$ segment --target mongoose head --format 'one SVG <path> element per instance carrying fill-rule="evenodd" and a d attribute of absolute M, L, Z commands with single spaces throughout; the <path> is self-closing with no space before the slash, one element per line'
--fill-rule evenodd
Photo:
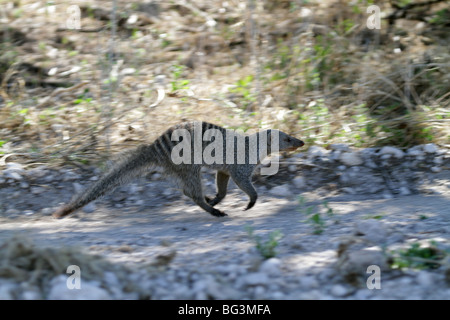
<path fill-rule="evenodd" d="M 270 144 L 272 140 L 272 136 L 276 139 L 278 135 L 278 145 L 279 151 L 293 151 L 304 145 L 304 142 L 281 131 L 272 129 L 268 131 L 268 140 L 269 144 Z"/>

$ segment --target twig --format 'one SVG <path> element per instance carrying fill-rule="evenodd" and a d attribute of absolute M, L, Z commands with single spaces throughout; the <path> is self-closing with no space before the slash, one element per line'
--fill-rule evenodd
<path fill-rule="evenodd" d="M 88 81 L 83 81 L 71 87 L 67 88 L 58 88 L 56 89 L 39 104 L 35 107 L 39 109 L 49 104 L 51 99 L 57 95 L 63 93 L 69 92 L 77 89 L 89 83 Z"/>

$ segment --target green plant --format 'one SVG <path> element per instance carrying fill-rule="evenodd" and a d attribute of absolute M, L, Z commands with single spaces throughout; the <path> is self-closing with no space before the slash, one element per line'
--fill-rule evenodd
<path fill-rule="evenodd" d="M 245 77 L 244 78 L 237 81 L 234 87 L 229 89 L 230 92 L 233 93 L 239 94 L 243 99 L 243 108 L 247 108 L 250 105 L 256 101 L 256 97 L 254 95 L 251 91 L 251 84 L 254 78 L 252 75 L 249 75 Z"/>
<path fill-rule="evenodd" d="M 406 249 L 398 250 L 390 252 L 391 259 L 390 260 L 390 264 L 391 268 L 398 269 L 410 268 L 413 269 L 434 269 L 439 267 L 442 261 L 448 253 L 444 251 L 437 248 L 436 242 L 432 241 L 431 240 L 428 246 L 423 246 L 419 243 L 412 243 L 410 247 Z"/>
<path fill-rule="evenodd" d="M 182 79 L 181 77 L 186 67 L 182 65 L 173 65 L 172 68 L 172 75 L 174 80 L 171 83 L 172 88 L 172 92 L 174 92 L 180 90 L 184 90 L 189 89 L 189 85 L 190 81 L 186 79 Z"/>
<path fill-rule="evenodd" d="M 263 258 L 268 259 L 276 256 L 275 248 L 279 245 L 279 240 L 283 237 L 282 233 L 278 230 L 272 231 L 268 236 L 267 240 L 263 241 L 260 236 L 255 235 L 252 226 L 246 226 L 245 228 L 249 237 L 255 244 L 256 248 Z"/>
<path fill-rule="evenodd" d="M 327 201 L 323 201 L 320 205 L 305 206 L 307 201 L 305 197 L 299 196 L 298 200 L 299 202 L 299 207 L 298 211 L 306 216 L 308 221 L 311 223 L 314 229 L 313 234 L 320 235 L 324 230 L 325 226 L 325 222 L 323 214 L 321 211 L 325 210 L 325 214 L 328 216 L 334 216 L 334 211 L 329 205 Z"/>
<path fill-rule="evenodd" d="M 6 142 L 7 141 L 1 140 L 0 141 L 0 154 L 4 154 L 5 152 L 1 150 L 3 146 Z"/>
<path fill-rule="evenodd" d="M 75 105 L 83 103 L 88 103 L 92 101 L 92 99 L 91 97 L 87 97 L 88 92 L 89 94 L 89 89 L 85 89 L 83 93 L 76 97 L 78 98 L 73 101 L 73 102 Z"/>

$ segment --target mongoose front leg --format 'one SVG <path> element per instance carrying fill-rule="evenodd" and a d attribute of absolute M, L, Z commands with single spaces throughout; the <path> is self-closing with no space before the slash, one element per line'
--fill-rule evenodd
<path fill-rule="evenodd" d="M 223 200 L 227 193 L 227 188 L 230 175 L 222 171 L 217 171 L 216 176 L 216 184 L 217 192 L 216 197 L 212 199 L 208 197 L 205 197 L 205 199 L 209 205 L 214 206 L 219 203 Z"/>
<path fill-rule="evenodd" d="M 234 177 L 232 177 L 237 186 L 249 196 L 250 200 L 247 206 L 244 210 L 248 210 L 253 207 L 256 202 L 257 198 L 257 193 L 251 181 L 251 176 L 249 176 L 244 179 L 237 179 Z"/>

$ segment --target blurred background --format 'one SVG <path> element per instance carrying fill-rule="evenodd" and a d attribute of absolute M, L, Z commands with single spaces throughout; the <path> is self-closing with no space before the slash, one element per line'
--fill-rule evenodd
<path fill-rule="evenodd" d="M 450 10 L 447 1 L 406 0 L 376 1 L 354 0 L 305 1 L 299 0 L 155 1 L 123 1 L 119 0 L 71 1 L 1 0 L 0 8 L 0 155 L 14 154 L 53 164 L 88 164 L 112 153 L 156 138 L 169 126 L 183 120 L 205 120 L 231 129 L 254 130 L 271 127 L 284 130 L 312 145 L 326 147 L 332 143 L 345 143 L 355 147 L 365 147 L 390 145 L 405 148 L 418 144 L 433 143 L 448 147 L 450 135 Z"/>

